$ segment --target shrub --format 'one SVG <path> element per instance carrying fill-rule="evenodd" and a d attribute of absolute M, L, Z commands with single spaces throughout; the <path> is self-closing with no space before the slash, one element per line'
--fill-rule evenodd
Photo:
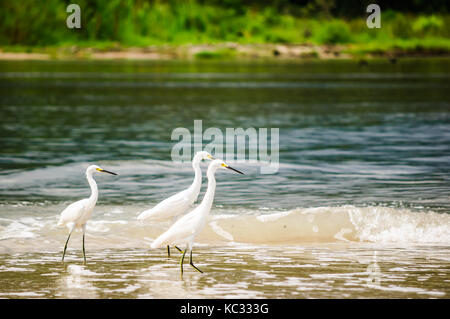
<path fill-rule="evenodd" d="M 324 23 L 326 24 L 318 30 L 317 36 L 317 40 L 321 43 L 326 44 L 330 44 L 349 43 L 352 39 L 351 33 L 349 27 L 343 22 L 338 20 L 334 20 L 328 23 Z"/>
<path fill-rule="evenodd" d="M 439 33 L 444 24 L 443 19 L 435 15 L 430 15 L 432 16 L 421 16 L 417 18 L 414 22 L 412 26 L 413 31 L 418 34 L 421 35 L 435 35 Z"/>

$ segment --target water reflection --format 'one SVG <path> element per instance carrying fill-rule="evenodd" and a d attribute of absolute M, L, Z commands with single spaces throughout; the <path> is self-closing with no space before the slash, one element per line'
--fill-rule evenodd
<path fill-rule="evenodd" d="M 12 298 L 220 298 L 427 298 L 445 298 L 450 291 L 450 287 L 446 280 L 450 272 L 450 261 L 441 257 L 449 252 L 449 247 L 403 247 L 342 243 L 338 244 L 319 244 L 296 247 L 234 245 L 222 247 L 202 247 L 197 250 L 196 262 L 205 273 L 201 274 L 187 267 L 181 279 L 179 270 L 178 255 L 168 258 L 163 250 L 111 249 L 93 251 L 91 259 L 85 267 L 73 260 L 62 266 L 59 253 L 40 253 L 17 255 L 0 255 L 0 270 L 3 280 L 1 297 Z"/>
<path fill-rule="evenodd" d="M 367 283 L 367 287 L 372 288 L 378 288 L 380 287 L 381 277 L 381 272 L 377 262 L 377 251 L 373 251 L 373 258 L 372 263 L 368 266 L 366 270 L 368 274 Z"/>
<path fill-rule="evenodd" d="M 65 271 L 62 275 L 58 282 L 58 290 L 62 298 L 99 298 L 98 289 L 93 283 L 92 280 L 97 274 L 89 270 L 84 266 L 72 264 L 73 265 L 68 265 Z"/>

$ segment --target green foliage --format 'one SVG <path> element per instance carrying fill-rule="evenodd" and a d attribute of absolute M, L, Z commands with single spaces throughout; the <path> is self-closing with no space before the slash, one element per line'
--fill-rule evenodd
<path fill-rule="evenodd" d="M 450 36 L 450 14 L 418 14 L 404 13 L 387 9 L 382 11 L 381 29 L 368 29 L 365 23 L 366 13 L 356 8 L 354 4 L 334 1 L 316 0 L 301 5 L 289 0 L 266 1 L 210 0 L 76 0 L 81 8 L 81 18 L 82 28 L 70 30 L 66 26 L 66 6 L 71 2 L 66 0 L 22 0 L 18 1 L 0 0 L 0 44 L 3 48 L 20 47 L 94 46 L 100 48 L 173 44 L 189 44 L 235 42 L 244 44 L 277 43 L 353 44 L 358 47 L 364 44 L 378 48 L 391 47 L 400 42 L 414 44 L 421 42 L 425 44 L 448 47 Z M 230 53 L 205 53 L 198 54 L 198 58 L 211 57 Z M 425 1 L 415 1 L 420 5 L 415 10 L 422 8 L 429 10 Z M 336 12 L 342 12 L 341 18 L 333 18 Z"/>
<path fill-rule="evenodd" d="M 347 43 L 351 42 L 352 38 L 350 30 L 348 26 L 345 22 L 338 20 L 334 20 L 326 24 L 320 29 L 317 35 L 317 39 L 319 43 L 328 44 L 338 44 Z"/>
<path fill-rule="evenodd" d="M 444 24 L 443 19 L 435 15 L 431 15 L 429 16 L 421 16 L 419 17 L 413 22 L 412 27 L 413 31 L 417 34 L 422 35 L 434 35 L 439 34 L 439 32 L 442 28 Z"/>
<path fill-rule="evenodd" d="M 413 35 L 412 27 L 411 26 L 412 24 L 410 18 L 406 16 L 402 15 L 397 15 L 395 19 L 392 21 L 391 26 L 392 33 L 394 38 L 398 38 L 403 39 L 411 38 Z"/>
<path fill-rule="evenodd" d="M 195 58 L 200 59 L 229 59 L 234 57 L 236 53 L 235 50 L 229 49 L 218 49 L 220 50 L 210 51 L 202 51 L 195 54 Z"/>

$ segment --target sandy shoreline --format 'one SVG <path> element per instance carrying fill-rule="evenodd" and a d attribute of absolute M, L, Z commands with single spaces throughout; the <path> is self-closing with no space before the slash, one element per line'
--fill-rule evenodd
<path fill-rule="evenodd" d="M 115 60 L 179 60 L 202 59 L 258 59 L 267 60 L 290 59 L 298 60 L 309 59 L 321 59 L 325 60 L 334 59 L 388 58 L 393 59 L 400 57 L 440 57 L 449 56 L 449 52 L 430 50 L 407 51 L 399 49 L 389 51 L 361 54 L 352 54 L 350 45 L 322 45 L 300 44 L 248 44 L 225 43 L 221 44 L 181 45 L 177 46 L 169 45 L 142 47 L 100 49 L 88 47 L 84 48 L 75 46 L 56 48 L 43 48 L 35 52 L 10 52 L 0 48 L 0 60 L 37 60 L 70 59 Z"/>
<path fill-rule="evenodd" d="M 0 271 L 4 283 L 0 289 L 0 297 L 5 298 L 88 298 L 92 299 L 119 298 L 137 299 L 234 298 L 398 298 L 448 298 L 449 286 L 444 279 L 447 275 L 448 263 L 445 259 L 448 247 L 389 247 L 349 243 L 288 246 L 249 246 L 243 245 L 198 247 L 194 252 L 195 263 L 205 273 L 198 273 L 185 261 L 183 277 L 180 275 L 179 262 L 180 254 L 174 253 L 169 259 L 163 250 L 150 250 L 146 248 L 93 250 L 87 245 L 87 264 L 83 266 L 79 241 L 74 241 L 69 247 L 65 264 L 61 264 L 61 252 L 48 252 L 0 254 Z"/>

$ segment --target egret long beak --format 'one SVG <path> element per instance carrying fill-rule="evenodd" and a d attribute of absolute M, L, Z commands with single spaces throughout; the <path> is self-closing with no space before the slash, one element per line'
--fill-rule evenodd
<path fill-rule="evenodd" d="M 99 173 L 100 172 L 108 173 L 114 175 L 119 175 L 115 173 L 107 170 L 102 169 L 98 169 Z"/>
<path fill-rule="evenodd" d="M 226 164 L 223 164 L 221 165 L 228 169 L 232 170 L 240 174 L 244 174 L 244 173 Z"/>

